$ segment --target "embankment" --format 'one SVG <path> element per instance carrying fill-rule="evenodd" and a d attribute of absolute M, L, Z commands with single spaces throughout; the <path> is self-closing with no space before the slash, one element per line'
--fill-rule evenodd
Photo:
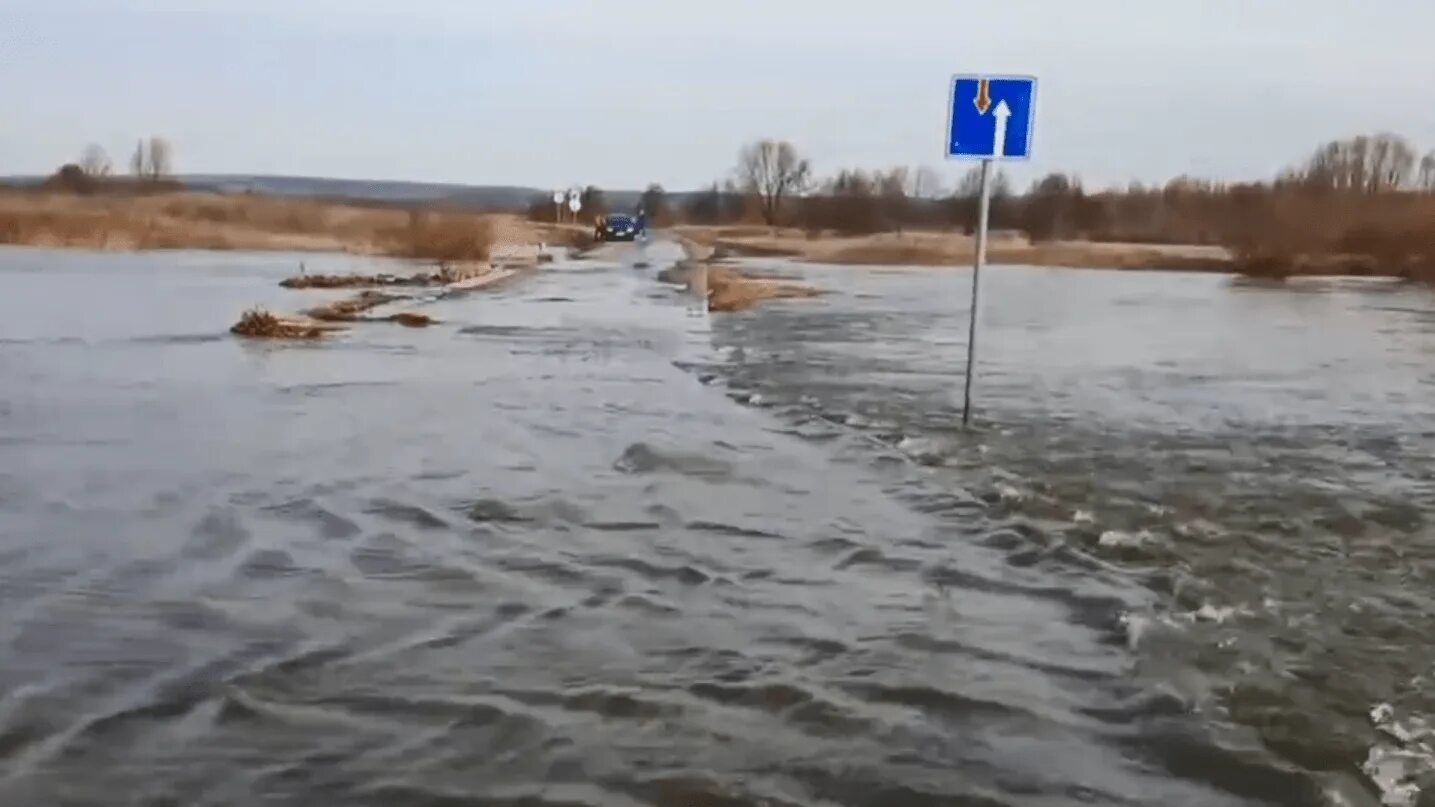
<path fill-rule="evenodd" d="M 675 227 L 680 237 L 711 249 L 714 257 L 732 256 L 785 257 L 804 262 L 843 265 L 916 266 L 969 266 L 975 252 L 975 238 L 954 232 L 920 231 L 853 236 L 788 229 L 737 226 L 733 227 Z M 988 242 L 988 259 L 990 263 L 1085 268 L 1152 269 L 1196 271 L 1233 271 L 1234 265 L 1231 254 L 1220 247 L 1071 241 L 1033 243 L 1021 234 L 996 231 Z"/>
<path fill-rule="evenodd" d="M 679 238 L 688 258 L 658 273 L 658 279 L 663 282 L 683 285 L 693 294 L 706 297 L 709 312 L 733 312 L 745 310 L 767 300 L 812 298 L 821 294 L 820 290 L 812 286 L 783 279 L 756 277 L 713 262 L 710 249 L 692 241 Z"/>
<path fill-rule="evenodd" d="M 32 189 L 0 188 L 0 244 L 127 251 L 169 249 L 248 250 L 332 252 L 400 257 L 430 263 L 475 262 L 535 262 L 538 243 L 574 248 L 585 244 L 586 229 L 533 223 L 512 215 L 439 208 L 408 208 L 243 194 L 219 194 L 184 192 L 88 195 Z"/>

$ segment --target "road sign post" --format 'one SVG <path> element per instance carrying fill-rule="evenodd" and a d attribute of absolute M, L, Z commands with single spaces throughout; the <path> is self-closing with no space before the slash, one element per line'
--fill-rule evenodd
<path fill-rule="evenodd" d="M 576 188 L 569 190 L 568 199 L 568 206 L 573 215 L 573 220 L 576 224 L 578 212 L 582 209 L 581 192 Z"/>
<path fill-rule="evenodd" d="M 960 75 L 953 77 L 950 88 L 945 152 L 948 159 L 976 159 L 981 161 L 978 217 L 971 292 L 971 305 L 964 386 L 962 423 L 966 427 L 970 422 L 972 389 L 975 363 L 980 274 L 986 262 L 993 161 L 1029 160 L 1034 126 L 1036 78 L 1022 76 Z"/>
<path fill-rule="evenodd" d="M 555 208 L 555 223 L 561 222 L 561 208 L 564 197 L 564 192 L 560 190 L 554 192 L 552 198 Z"/>

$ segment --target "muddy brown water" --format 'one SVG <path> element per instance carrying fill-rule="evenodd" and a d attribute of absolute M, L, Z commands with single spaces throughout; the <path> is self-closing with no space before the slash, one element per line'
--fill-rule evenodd
<path fill-rule="evenodd" d="M 719 317 L 696 315 L 690 300 L 652 277 L 677 251 L 659 242 L 638 269 L 632 249 L 554 265 L 483 292 L 411 304 L 443 324 L 422 331 L 368 323 L 318 345 L 247 344 L 224 331 L 252 303 L 293 311 L 334 295 L 278 289 L 298 257 L 185 253 L 122 256 L 6 249 L 0 266 L 0 803 L 475 805 L 1265 805 L 1415 803 L 1430 771 L 1431 664 L 1435 661 L 1435 295 L 1416 287 L 1341 280 L 1270 287 L 1220 277 L 1003 268 L 986 278 L 976 431 L 957 430 L 967 274 L 956 271 L 868 271 L 753 264 L 806 277 L 832 294 Z M 312 271 L 385 271 L 344 258 L 307 258 Z"/>

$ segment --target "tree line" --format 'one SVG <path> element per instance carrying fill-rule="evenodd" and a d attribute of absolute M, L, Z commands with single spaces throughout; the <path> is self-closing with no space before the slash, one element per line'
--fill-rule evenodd
<path fill-rule="evenodd" d="M 1161 185 L 1088 190 L 1078 175 L 1058 172 L 1042 176 L 1018 193 L 1004 172 L 994 173 L 991 196 L 991 227 L 1023 232 L 1033 241 L 1071 239 L 1226 246 L 1246 270 L 1276 273 L 1343 270 L 1435 278 L 1435 150 L 1422 155 L 1403 136 L 1381 133 L 1330 141 L 1267 181 L 1225 183 L 1181 175 Z M 948 187 L 932 168 L 900 166 L 876 170 L 843 168 L 824 178 L 816 177 L 811 162 L 790 142 L 766 139 L 743 146 L 728 176 L 672 205 L 660 186 L 650 186 L 643 196 L 644 207 L 655 221 L 716 225 L 749 223 L 801 228 L 810 232 L 853 235 L 917 228 L 974 229 L 978 212 L 979 168 L 974 167 Z M 585 201 L 584 211 L 602 212 Z"/>
<path fill-rule="evenodd" d="M 103 190 L 124 192 L 136 187 L 169 188 L 177 185 L 173 181 L 173 147 L 167 139 L 157 136 L 138 140 L 130 159 L 128 177 L 117 176 L 114 171 L 114 165 L 107 152 L 98 144 L 91 144 L 84 149 L 77 161 L 64 164 L 41 186 L 79 193 L 91 193 Z"/>
<path fill-rule="evenodd" d="M 129 161 L 130 175 L 135 178 L 156 181 L 172 176 L 173 147 L 167 139 L 156 135 L 138 141 Z M 83 152 L 78 162 L 73 164 L 85 175 L 96 179 L 113 176 L 113 164 L 107 152 L 98 144 L 90 144 Z"/>

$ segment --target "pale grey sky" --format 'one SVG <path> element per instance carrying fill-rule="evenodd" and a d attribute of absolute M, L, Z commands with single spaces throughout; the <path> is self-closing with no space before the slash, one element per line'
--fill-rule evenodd
<path fill-rule="evenodd" d="M 791 139 L 824 175 L 841 167 L 928 163 L 953 178 L 965 167 L 941 159 L 948 78 L 955 72 L 1031 73 L 1041 78 L 1033 162 L 1013 172 L 1021 183 L 1045 170 L 1073 170 L 1094 186 L 1190 173 L 1225 179 L 1267 177 L 1330 138 L 1385 129 L 1405 134 L 1422 150 L 1435 149 L 1435 0 L 1004 0 L 995 4 L 963 0 L 708 0 L 36 0 L 0 0 L 0 174 L 48 172 L 97 141 L 122 165 L 136 137 L 159 133 L 174 141 L 179 171 L 194 173 L 263 173 L 496 184 L 696 187 L 728 173 L 741 143 L 764 135 Z"/>

